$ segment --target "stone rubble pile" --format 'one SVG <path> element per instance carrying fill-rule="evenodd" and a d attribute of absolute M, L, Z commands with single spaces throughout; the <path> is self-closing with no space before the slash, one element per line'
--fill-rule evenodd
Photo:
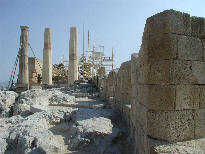
<path fill-rule="evenodd" d="M 11 108 L 15 102 L 16 98 L 17 98 L 18 94 L 12 91 L 0 91 L 0 118 L 3 117 L 8 117 L 10 113 Z"/>
<path fill-rule="evenodd" d="M 8 91 L 0 91 L 0 97 L 1 112 L 0 115 L 0 153 L 20 153 L 24 154 L 33 153 L 69 153 L 73 152 L 90 153 L 101 153 L 105 152 L 116 153 L 121 153 L 122 145 L 118 142 L 116 145 L 111 142 L 116 139 L 123 130 L 117 127 L 116 126 L 112 119 L 115 113 L 112 109 L 104 109 L 102 102 L 93 100 L 86 97 L 80 97 L 76 98 L 71 95 L 71 89 L 69 90 L 65 88 L 51 88 L 53 89 L 41 90 L 28 90 L 19 94 Z M 75 93 L 80 91 L 79 89 L 75 89 Z"/>

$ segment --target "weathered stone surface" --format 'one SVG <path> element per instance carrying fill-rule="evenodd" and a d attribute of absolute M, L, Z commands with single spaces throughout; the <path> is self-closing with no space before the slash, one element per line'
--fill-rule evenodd
<path fill-rule="evenodd" d="M 149 153 L 148 144 L 148 138 L 145 131 L 144 131 L 140 125 L 136 124 L 135 126 L 136 126 L 135 134 L 135 138 L 136 144 L 135 142 L 136 146 L 135 144 L 136 148 L 136 153 L 148 154 Z"/>
<path fill-rule="evenodd" d="M 202 53 L 203 58 L 203 62 L 205 62 L 205 39 L 200 40 L 202 41 L 202 52 L 203 54 Z"/>
<path fill-rule="evenodd" d="M 131 85 L 134 86 L 132 85 L 136 84 L 137 80 L 137 65 L 136 67 L 137 63 L 136 60 L 137 62 L 137 57 L 136 59 L 132 57 L 131 64 Z"/>
<path fill-rule="evenodd" d="M 205 64 L 204 62 L 196 61 L 176 60 L 162 60 L 160 61 L 153 61 L 146 64 L 140 64 L 138 68 L 139 70 L 137 73 L 138 79 L 138 83 L 145 84 L 205 84 Z"/>
<path fill-rule="evenodd" d="M 69 118 L 70 113 L 74 110 L 68 109 L 67 110 L 61 111 L 56 111 L 40 112 L 29 116 L 25 118 L 23 118 L 20 116 L 13 116 L 12 118 L 1 121 L 4 125 L 0 128 L 3 129 L 7 129 L 5 132 L 7 132 L 10 134 L 5 138 L 1 139 L 5 140 L 8 145 L 5 150 L 9 152 L 18 153 L 26 153 L 26 154 L 31 152 L 36 153 L 46 152 L 47 153 L 65 153 L 66 151 L 66 147 L 64 147 L 64 145 L 63 140 L 59 140 L 58 136 L 54 135 L 49 128 L 53 124 L 60 124 L 61 120 L 64 119 L 65 113 L 67 114 L 67 118 Z M 1 130 L 0 137 L 4 132 L 2 132 Z"/>
<path fill-rule="evenodd" d="M 77 29 L 76 27 L 72 27 L 70 28 L 70 32 L 69 49 L 69 69 L 68 80 L 68 84 L 70 85 L 74 84 L 74 81 L 78 79 L 78 34 Z"/>
<path fill-rule="evenodd" d="M 0 117 L 8 117 L 10 113 L 9 113 L 11 109 L 11 107 L 14 105 L 15 101 L 16 97 L 17 99 L 18 94 L 12 91 L 0 91 Z"/>
<path fill-rule="evenodd" d="M 163 140 L 170 142 L 182 141 L 187 140 L 194 138 L 194 114 L 193 110 L 183 110 L 181 111 L 175 111 L 155 112 L 148 112 L 148 118 L 147 116 L 148 122 L 148 127 L 147 125 L 148 132 L 147 130 L 148 134 L 149 135 L 153 138 L 155 138 Z"/>
<path fill-rule="evenodd" d="M 200 39 L 198 38 L 191 37 L 187 36 L 185 36 L 181 35 L 183 36 L 178 36 L 178 59 L 187 60 L 191 60 L 202 61 L 202 44 Z"/>
<path fill-rule="evenodd" d="M 113 107 L 120 111 L 123 115 L 123 102 L 127 99 L 131 99 L 130 121 L 127 117 L 127 123 L 130 123 L 135 148 L 134 149 L 135 153 L 154 153 L 158 152 L 173 153 L 189 151 L 194 152 L 199 152 L 198 150 L 188 147 L 178 147 L 174 150 L 166 149 L 162 149 L 162 151 L 155 151 L 152 146 L 152 143 L 145 138 L 147 138 L 171 142 L 183 141 L 192 139 L 204 136 L 204 112 L 198 110 L 205 110 L 205 59 L 205 44 L 203 31 L 204 19 L 192 18 L 187 14 L 171 10 L 166 10 L 147 19 L 143 35 L 142 44 L 137 58 L 133 54 L 131 58 L 131 71 L 125 67 L 126 62 L 122 64 L 115 79 L 111 75 L 107 79 L 108 86 L 106 91 L 110 93 L 108 89 L 112 89 L 114 91 L 113 100 L 115 100 L 115 104 Z M 131 76 L 131 87 L 128 86 L 129 82 L 128 81 Z M 113 80 L 116 80 L 116 84 L 110 84 Z M 131 96 L 127 95 L 131 90 Z"/>
<path fill-rule="evenodd" d="M 30 86 L 29 84 L 30 88 L 29 86 L 30 90 L 32 87 L 33 89 L 37 88 L 41 88 L 41 86 L 39 85 L 31 85 L 34 84 L 38 84 L 42 81 L 39 80 L 39 76 L 42 77 L 42 68 L 43 64 L 42 60 L 32 57 L 29 57 L 28 59 L 29 75 L 29 82 Z"/>
<path fill-rule="evenodd" d="M 200 87 L 196 85 L 177 85 L 176 88 L 176 110 L 193 109 L 199 109 L 200 99 Z"/>
<path fill-rule="evenodd" d="M 201 109 L 204 109 L 205 107 L 205 86 L 200 86 L 201 91 L 200 96 L 200 105 L 199 105 Z"/>
<path fill-rule="evenodd" d="M 204 38 L 205 34 L 205 19 L 200 17 L 191 17 L 191 28 L 192 34 L 191 32 L 192 36 L 194 36 L 200 38 Z"/>
<path fill-rule="evenodd" d="M 83 103 L 88 105 L 88 99 L 91 107 L 94 103 L 99 101 L 90 100 L 87 98 L 77 98 L 73 100 L 73 96 L 69 95 L 65 89 L 50 89 L 48 90 L 30 90 L 22 93 L 13 109 L 16 114 L 21 114 L 4 119 L 0 118 L 0 153 L 26 153 L 24 154 L 33 153 L 71 153 L 72 150 L 76 150 L 80 152 L 97 153 L 106 152 L 119 153 L 121 148 L 118 144 L 113 145 L 111 141 L 115 140 L 119 143 L 118 137 L 122 137 L 119 129 L 112 125 L 111 117 L 113 118 L 114 113 L 112 109 L 97 109 L 77 108 L 63 107 L 64 104 L 75 104 Z M 57 106 L 49 106 L 54 104 Z"/>
<path fill-rule="evenodd" d="M 205 109 L 198 109 L 200 110 L 195 110 L 195 138 L 198 138 L 205 137 Z"/>
<path fill-rule="evenodd" d="M 147 33 L 151 35 L 157 35 L 160 33 L 173 33 L 177 34 L 190 35 L 191 33 L 191 24 L 190 15 L 185 13 L 177 12 L 179 11 L 170 10 L 166 10 L 153 16 L 147 19 L 146 25 L 148 28 Z"/>
<path fill-rule="evenodd" d="M 177 84 L 190 84 L 197 83 L 197 80 L 193 77 L 192 68 L 193 70 L 192 65 L 191 61 L 174 61 L 173 75 L 174 79 L 174 83 Z"/>
<path fill-rule="evenodd" d="M 138 102 L 145 105 L 146 106 L 148 110 L 157 111 L 161 111 L 174 110 L 175 102 L 175 86 L 169 85 L 138 85 L 137 87 L 137 91 L 136 93 Z"/>
<path fill-rule="evenodd" d="M 20 50 L 19 53 L 20 54 L 19 61 L 19 67 L 18 80 L 18 84 L 28 84 L 29 82 L 29 78 L 28 61 L 28 50 L 29 46 L 28 45 L 29 41 L 28 39 L 29 31 L 29 27 L 27 26 L 20 26 L 21 30 L 20 43 L 21 46 L 19 50 Z"/>
<path fill-rule="evenodd" d="M 152 60 L 161 60 L 176 59 L 177 55 L 177 36 L 174 34 L 161 34 L 157 35 L 150 35 L 150 36 L 146 42 L 144 42 L 146 47 L 144 50 L 144 52 L 146 55 L 149 61 Z"/>
<path fill-rule="evenodd" d="M 193 61 L 192 64 L 192 69 L 193 75 L 197 82 L 195 83 L 200 84 L 205 84 L 205 62 L 201 62 Z"/>
<path fill-rule="evenodd" d="M 135 127 L 136 121 L 137 123 L 137 117 L 138 119 L 137 115 L 137 111 L 138 109 L 135 104 L 137 104 L 137 102 L 133 102 L 133 104 L 131 106 L 130 116 L 131 116 L 130 122 L 133 127 Z M 131 133 L 133 133 L 132 131 Z M 131 127 L 131 129 L 132 129 L 132 128 Z"/>
<path fill-rule="evenodd" d="M 172 61 L 166 60 L 162 61 L 150 62 L 149 65 L 148 71 L 144 73 L 147 73 L 146 78 L 147 76 L 147 80 L 146 83 L 151 84 L 172 84 L 173 82 L 172 65 Z"/>
<path fill-rule="evenodd" d="M 147 126 L 148 120 L 148 115 L 147 117 L 148 112 L 147 108 L 143 105 L 138 103 L 134 106 L 136 113 L 136 121 L 134 121 L 135 126 L 138 125 L 140 125 L 141 129 L 143 129 L 143 131 L 147 133 L 147 129 L 148 125 Z"/>
<path fill-rule="evenodd" d="M 152 84 L 205 84 L 205 62 L 193 61 L 175 60 L 173 61 L 165 60 L 163 61 L 151 62 L 147 65 L 150 66 L 145 68 L 145 69 L 149 69 L 144 71 L 145 77 L 143 78 L 147 78 L 147 79 L 145 83 Z"/>
<path fill-rule="evenodd" d="M 150 146 L 152 151 L 151 151 L 152 153 L 150 154 L 160 154 L 164 153 L 175 154 L 183 154 L 187 153 L 192 154 L 200 154 L 204 153 L 205 149 L 205 139 L 203 138 L 201 139 L 196 139 L 182 142 L 178 142 L 170 144 L 170 143 L 157 140 L 149 139 L 150 142 L 152 146 Z"/>
<path fill-rule="evenodd" d="M 52 85 L 52 68 L 53 70 L 52 65 L 52 33 L 50 28 L 45 28 L 44 37 L 44 41 L 43 58 L 43 64 L 42 79 L 42 83 L 46 85 Z"/>

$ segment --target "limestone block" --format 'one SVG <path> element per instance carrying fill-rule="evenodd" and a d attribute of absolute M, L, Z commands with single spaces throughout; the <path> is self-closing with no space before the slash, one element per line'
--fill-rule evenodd
<path fill-rule="evenodd" d="M 148 111 L 146 107 L 143 105 L 138 103 L 134 105 L 134 106 L 136 113 L 136 121 L 134 123 L 135 125 L 139 124 L 145 132 L 147 129 L 147 123 L 148 119 L 147 115 Z"/>
<path fill-rule="evenodd" d="M 161 111 L 174 110 L 175 108 L 175 86 L 171 85 L 138 85 L 137 88 L 137 93 L 136 93 L 138 101 L 139 102 L 147 107 L 147 109 L 154 111 Z"/>
<path fill-rule="evenodd" d="M 200 98 L 200 106 L 199 104 L 200 108 L 201 109 L 205 109 L 205 86 L 200 86 L 201 91 Z"/>
<path fill-rule="evenodd" d="M 148 135 L 149 135 L 153 138 L 164 140 L 169 142 L 182 141 L 192 139 L 194 138 L 194 111 L 192 110 L 185 110 L 181 111 L 176 111 L 156 112 L 148 112 L 147 118 L 148 120 L 148 127 L 147 125 L 148 131 L 147 129 Z"/>
<path fill-rule="evenodd" d="M 172 61 L 166 60 L 162 61 L 150 62 L 147 67 L 143 69 L 149 69 L 147 70 L 148 71 L 144 70 L 145 72 L 145 79 L 146 77 L 145 83 L 152 84 L 171 84 L 173 83 L 172 68 Z"/>
<path fill-rule="evenodd" d="M 138 79 L 138 83 L 143 84 L 205 84 L 205 63 L 203 62 L 195 61 L 175 60 L 162 60 L 160 61 L 152 61 L 147 64 L 143 64 L 137 73 Z"/>
<path fill-rule="evenodd" d="M 140 64 L 138 67 L 138 71 L 136 73 L 136 81 L 139 85 L 140 82 L 140 84 L 144 84 L 147 83 L 147 78 L 150 66 L 149 64 L 143 63 L 145 64 Z"/>
<path fill-rule="evenodd" d="M 182 36 L 178 36 L 178 59 L 189 60 L 193 60 L 202 61 L 202 43 L 200 39 L 198 38 L 197 38 L 186 36 L 180 35 Z"/>
<path fill-rule="evenodd" d="M 136 149 L 136 153 L 142 154 L 146 154 L 150 153 L 148 147 L 148 138 L 146 132 L 144 132 L 144 131 L 139 124 L 136 125 L 135 138 L 135 144 L 133 145 L 136 145 L 137 151 Z"/>
<path fill-rule="evenodd" d="M 200 62 L 194 61 L 192 63 L 192 72 L 194 77 L 197 82 L 195 83 L 200 84 L 205 84 L 205 63 L 204 62 Z"/>
<path fill-rule="evenodd" d="M 177 12 L 179 11 L 170 10 L 166 10 L 153 16 L 147 19 L 146 23 L 147 31 L 148 34 L 152 34 L 167 33 L 173 33 L 177 34 L 190 35 L 191 33 L 191 24 L 190 15 L 185 13 Z"/>
<path fill-rule="evenodd" d="M 176 88 L 176 110 L 193 109 L 199 109 L 200 97 L 200 87 L 196 85 L 177 85 Z"/>
<path fill-rule="evenodd" d="M 135 125 L 135 124 L 137 120 L 137 115 L 136 117 L 137 111 L 136 113 L 137 109 L 135 106 L 135 102 L 136 103 L 135 101 L 131 106 L 131 110 L 130 113 L 131 119 L 130 120 L 133 125 Z"/>
<path fill-rule="evenodd" d="M 200 110 L 195 110 L 195 138 L 205 137 L 205 109 L 198 109 Z"/>
<path fill-rule="evenodd" d="M 174 34 L 160 34 L 156 35 L 150 35 L 146 42 L 144 42 L 146 47 L 145 51 L 144 51 L 149 61 L 152 60 L 172 59 L 176 59 L 177 53 L 177 36 Z"/>
<path fill-rule="evenodd" d="M 173 71 L 174 83 L 177 84 L 196 84 L 198 83 L 196 78 L 193 74 L 193 70 L 192 63 L 191 61 L 183 61 L 177 60 L 173 62 Z"/>
<path fill-rule="evenodd" d="M 203 52 L 202 56 L 203 54 L 203 62 L 205 62 L 205 39 L 202 39 L 202 51 L 203 49 L 202 54 Z"/>
<path fill-rule="evenodd" d="M 192 34 L 191 32 L 192 36 L 194 36 L 199 38 L 203 38 L 205 35 L 205 19 L 200 17 L 191 17 L 191 30 Z"/>

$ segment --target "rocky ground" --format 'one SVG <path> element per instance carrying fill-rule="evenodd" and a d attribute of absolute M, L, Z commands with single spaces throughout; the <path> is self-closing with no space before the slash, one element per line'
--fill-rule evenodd
<path fill-rule="evenodd" d="M 155 154 L 204 154 L 205 152 L 205 138 L 200 138 L 202 139 L 195 139 L 187 141 L 172 143 L 168 143 L 166 142 L 153 139 L 151 139 L 151 141 L 153 145 L 152 153 Z"/>
<path fill-rule="evenodd" d="M 56 153 L 63 154 L 69 153 L 74 154 L 132 154 L 132 148 L 129 137 L 129 131 L 120 114 L 112 109 L 108 104 L 99 100 L 96 93 L 94 93 L 91 89 L 82 87 L 80 88 L 55 88 L 43 90 L 29 90 L 18 94 L 12 91 L 0 91 L 0 154 L 43 154 L 47 153 L 52 154 Z M 205 138 L 170 144 L 162 141 L 151 139 L 152 147 L 152 152 L 160 154 L 168 153 L 187 154 L 185 153 L 196 154 L 202 154 L 205 150 Z M 87 94 L 91 91 L 92 95 Z"/>
<path fill-rule="evenodd" d="M 0 153 L 13 154 L 19 153 L 20 154 L 31 154 L 58 153 L 63 154 L 67 153 L 84 154 L 114 154 L 127 153 L 128 149 L 128 136 L 126 128 L 119 115 L 119 114 L 109 107 L 110 106 L 99 100 L 94 96 L 89 96 L 86 92 L 90 90 L 83 88 L 79 89 L 65 88 L 51 88 L 53 89 L 41 90 L 30 90 L 23 92 L 20 94 L 10 91 L 4 91 L 0 92 Z"/>

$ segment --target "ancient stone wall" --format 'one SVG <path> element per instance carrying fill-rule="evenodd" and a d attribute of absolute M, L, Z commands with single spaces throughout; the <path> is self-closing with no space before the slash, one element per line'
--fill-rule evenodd
<path fill-rule="evenodd" d="M 108 78 L 106 82 L 113 81 L 114 83 L 108 85 L 116 85 L 111 89 L 114 89 L 114 94 L 113 99 L 120 109 L 122 106 L 122 102 L 125 104 L 131 104 L 131 110 L 124 111 L 131 117 L 126 119 L 130 125 L 131 133 L 135 147 L 135 153 L 151 153 L 154 145 L 154 140 L 170 142 L 184 141 L 196 138 L 205 137 L 205 54 L 205 22 L 204 18 L 192 17 L 188 14 L 179 12 L 172 10 L 166 10 L 147 19 L 143 35 L 141 48 L 138 55 L 134 53 L 131 58 L 131 62 L 125 62 L 130 64 L 128 65 L 122 64 L 115 78 L 116 79 Z"/>

